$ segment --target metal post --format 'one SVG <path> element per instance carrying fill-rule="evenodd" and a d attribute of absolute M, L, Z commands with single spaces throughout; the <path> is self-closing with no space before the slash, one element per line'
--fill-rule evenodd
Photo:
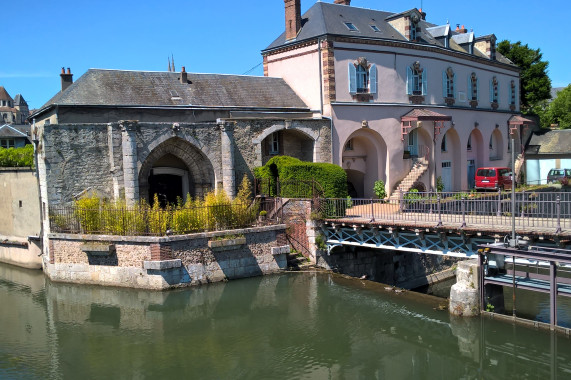
<path fill-rule="evenodd" d="M 402 188 L 399 188 L 399 197 L 400 211 L 401 213 L 404 209 L 404 200 Z"/>
<path fill-rule="evenodd" d="M 515 255 L 512 255 L 512 291 L 513 289 L 512 296 L 512 304 L 513 302 L 512 309 L 512 314 L 515 319 L 516 315 L 516 284 L 515 277 L 516 273 L 515 260 Z"/>
<path fill-rule="evenodd" d="M 497 211 L 497 217 L 500 217 L 501 215 L 501 190 L 502 189 L 498 188 L 498 194 Z"/>
<path fill-rule="evenodd" d="M 375 221 L 374 212 L 374 201 L 372 197 L 371 199 L 371 218 L 370 222 L 374 222 Z"/>
<path fill-rule="evenodd" d="M 461 228 L 467 227 L 466 226 L 465 214 L 466 212 L 465 208 L 466 198 L 463 196 L 462 196 L 461 201 L 462 220 L 462 223 Z"/>
<path fill-rule="evenodd" d="M 561 205 L 560 196 L 558 195 L 556 199 L 557 217 L 557 226 L 556 233 L 560 233 L 561 231 L 561 225 L 560 221 L 561 211 Z"/>
<path fill-rule="evenodd" d="M 437 227 L 442 226 L 441 211 L 441 201 L 439 193 L 437 196 L 437 202 L 438 218 L 438 222 Z"/>
<path fill-rule="evenodd" d="M 557 274 L 557 270 L 556 263 L 550 260 L 550 325 L 552 330 L 557 325 L 557 280 L 556 282 Z"/>
<path fill-rule="evenodd" d="M 516 206 L 515 197 L 515 184 L 514 186 L 515 180 L 515 140 L 512 133 L 512 147 L 511 151 L 512 155 L 512 184 L 511 188 L 512 206 L 512 238 L 515 245 L 516 240 L 515 221 Z M 514 295 L 515 293 L 515 286 L 514 288 Z"/>
<path fill-rule="evenodd" d="M 480 284 L 479 282 L 480 290 L 480 304 L 481 310 L 485 310 L 486 309 L 485 300 L 485 295 L 484 276 L 485 278 L 484 269 L 484 258 L 483 253 L 479 253 L 479 274 Z"/>

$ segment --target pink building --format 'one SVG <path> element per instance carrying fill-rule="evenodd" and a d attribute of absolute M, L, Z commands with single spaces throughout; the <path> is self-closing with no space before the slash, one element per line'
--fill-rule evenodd
<path fill-rule="evenodd" d="M 333 3 L 317 2 L 302 17 L 299 0 L 284 0 L 286 31 L 262 52 L 265 76 L 284 78 L 314 113 L 331 118 L 333 123 L 332 152 L 333 162 L 345 168 L 352 186 L 352 195 L 358 197 L 373 197 L 373 183 L 380 179 L 385 182 L 387 193 L 394 194 L 400 187 L 407 191 L 414 182 L 418 188 L 435 189 L 437 178 L 441 177 L 446 190 L 461 190 L 473 187 L 474 171 L 481 166 L 506 166 L 511 164 L 509 137 L 510 119 L 519 112 L 519 69 L 505 57 L 495 51 L 496 37 L 492 35 L 477 37 L 462 26 L 436 25 L 429 22 L 422 10 L 414 9 L 399 13 L 372 10 L 350 6 L 350 0 L 337 0 Z M 519 137 L 516 137 L 516 153 L 521 151 Z"/>

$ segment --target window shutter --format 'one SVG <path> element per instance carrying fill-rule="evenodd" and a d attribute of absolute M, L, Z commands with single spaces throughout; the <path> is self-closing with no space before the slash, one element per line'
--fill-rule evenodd
<path fill-rule="evenodd" d="M 425 68 L 422 73 L 422 95 L 427 95 L 427 72 L 426 68 Z"/>
<path fill-rule="evenodd" d="M 518 96 L 517 85 L 515 85 L 513 90 L 514 92 L 514 103 L 516 106 L 517 108 L 518 102 Z"/>
<path fill-rule="evenodd" d="M 357 83 L 356 72 L 356 68 L 352 62 L 349 62 L 349 69 L 348 67 L 349 73 L 349 91 L 352 95 L 357 93 Z"/>
<path fill-rule="evenodd" d="M 413 91 L 412 88 L 413 84 L 412 75 L 412 71 L 411 67 L 407 67 L 407 93 L 408 95 L 412 95 Z"/>
<path fill-rule="evenodd" d="M 473 91 L 472 84 L 471 75 L 468 75 L 468 100 L 473 100 Z"/>
<path fill-rule="evenodd" d="M 377 69 L 375 64 L 372 64 L 369 70 L 369 93 L 374 94 L 378 93 L 377 92 Z"/>
<path fill-rule="evenodd" d="M 456 93 L 456 86 L 457 88 L 456 83 L 457 85 L 456 80 L 456 75 L 457 74 L 453 73 L 453 80 L 452 78 L 453 82 L 453 98 L 455 99 L 457 98 Z"/>
<path fill-rule="evenodd" d="M 494 98 L 493 100 L 493 84 L 492 79 L 490 79 L 489 84 L 490 94 L 489 92 L 490 96 L 490 102 L 493 102 Z"/>
<path fill-rule="evenodd" d="M 476 100 L 479 101 L 479 93 L 480 95 L 479 88 L 479 78 L 476 78 Z"/>
<path fill-rule="evenodd" d="M 447 76 L 446 71 L 443 71 L 442 74 L 442 88 L 443 98 L 446 98 L 447 96 Z"/>
<path fill-rule="evenodd" d="M 499 82 L 498 80 L 497 87 L 497 94 L 498 92 L 497 102 L 499 105 L 501 97 L 500 94 Z"/>

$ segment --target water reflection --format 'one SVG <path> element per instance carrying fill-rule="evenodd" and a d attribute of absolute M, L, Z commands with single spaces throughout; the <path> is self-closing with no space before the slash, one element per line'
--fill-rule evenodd
<path fill-rule="evenodd" d="M 195 377 L 204 378 L 427 378 L 460 378 L 569 377 L 571 373 L 571 345 L 568 338 L 485 319 L 451 319 L 445 311 L 438 311 L 438 300 L 410 292 L 402 294 L 387 292 L 382 285 L 325 274 L 288 274 L 241 280 L 164 293 L 57 284 L 46 281 L 41 273 L 0 265 L 0 325 L 0 377 L 39 378 Z"/>

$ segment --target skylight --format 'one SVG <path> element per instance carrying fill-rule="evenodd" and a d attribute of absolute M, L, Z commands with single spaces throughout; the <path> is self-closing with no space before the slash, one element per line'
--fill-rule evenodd
<path fill-rule="evenodd" d="M 376 25 L 372 24 L 369 26 L 376 32 L 381 32 L 380 30 Z"/>
<path fill-rule="evenodd" d="M 347 28 L 351 31 L 358 31 L 358 29 L 353 23 L 349 22 L 346 22 L 344 23 Z"/>

